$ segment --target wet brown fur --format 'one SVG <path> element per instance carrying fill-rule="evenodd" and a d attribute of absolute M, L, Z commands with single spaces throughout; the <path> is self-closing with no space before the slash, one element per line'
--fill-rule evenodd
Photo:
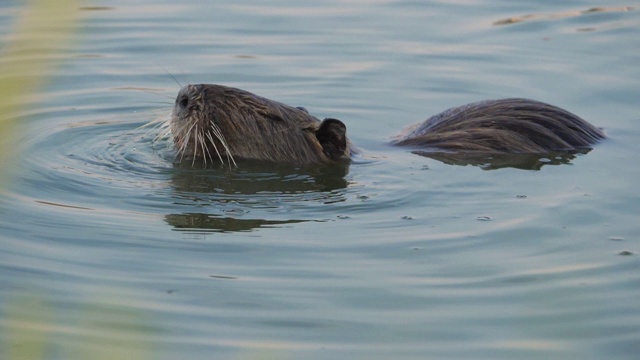
<path fill-rule="evenodd" d="M 296 164 L 313 164 L 333 161 L 350 155 L 345 134 L 346 128 L 339 120 L 331 119 L 320 120 L 308 114 L 306 110 L 289 106 L 275 101 L 269 100 L 239 89 L 217 85 L 187 85 L 181 89 L 176 99 L 171 121 L 171 127 L 175 145 L 180 157 L 185 156 L 190 159 L 200 158 L 207 162 L 217 157 L 222 161 L 226 158 L 230 165 L 234 158 L 249 159 Z"/>
<path fill-rule="evenodd" d="M 528 99 L 503 99 L 484 101 L 450 109 L 408 129 L 394 141 L 395 145 L 423 148 L 430 148 L 452 152 L 512 153 L 533 154 L 561 151 L 572 151 L 588 147 L 604 137 L 602 131 L 573 114 L 552 105 Z"/>
<path fill-rule="evenodd" d="M 171 129 L 180 159 L 202 159 L 205 164 L 217 158 L 222 162 L 235 163 L 234 158 L 251 159 L 300 165 L 331 162 L 350 157 L 351 146 L 346 136 L 346 127 L 341 121 L 334 119 L 321 120 L 308 114 L 306 110 L 263 98 L 243 90 L 217 85 L 187 85 L 181 89 L 176 99 L 171 121 Z M 558 151 L 569 151 L 586 148 L 605 137 L 602 131 L 573 114 L 552 105 L 525 99 L 504 99 L 484 101 L 450 109 L 406 130 L 391 143 L 434 152 L 497 153 L 515 153 L 534 154 Z"/>

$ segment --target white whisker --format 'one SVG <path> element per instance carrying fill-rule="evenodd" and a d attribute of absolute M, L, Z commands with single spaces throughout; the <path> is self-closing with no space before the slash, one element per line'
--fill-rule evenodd
<path fill-rule="evenodd" d="M 172 132 L 171 133 L 171 129 L 166 129 L 156 135 L 152 141 L 152 143 L 158 142 L 159 141 L 163 139 L 168 139 L 170 136 Z"/>
<path fill-rule="evenodd" d="M 231 162 L 233 162 L 234 167 L 238 167 L 231 153 L 226 141 L 219 128 L 219 127 L 212 122 L 210 122 L 212 126 L 212 130 L 216 136 L 220 141 L 226 152 L 229 165 L 230 169 L 231 167 Z"/>
<path fill-rule="evenodd" d="M 195 164 L 196 154 L 197 154 L 198 138 L 197 133 L 198 135 L 198 128 L 196 123 L 195 125 L 194 139 L 193 154 L 192 162 L 192 166 L 193 168 Z"/>
<path fill-rule="evenodd" d="M 160 66 L 165 73 L 166 73 L 175 81 L 177 85 L 181 88 L 183 87 L 179 81 L 178 81 L 176 77 L 164 68 L 165 67 Z"/>
<path fill-rule="evenodd" d="M 208 139 L 209 139 L 215 150 L 221 163 L 224 164 L 224 162 L 218 149 L 212 136 L 210 132 L 207 132 L 206 135 Z M 213 162 L 213 159 L 212 160 Z"/>
<path fill-rule="evenodd" d="M 166 94 L 164 94 L 150 90 L 144 89 L 137 89 L 140 91 L 151 94 L 156 95 L 162 96 L 173 100 L 175 99 L 175 96 L 170 95 Z"/>
<path fill-rule="evenodd" d="M 205 167 L 206 165 L 206 156 L 208 155 L 209 158 L 212 164 L 213 164 L 213 158 L 211 154 L 208 146 L 204 146 L 203 149 L 203 154 L 205 157 Z M 208 137 L 209 135 L 207 132 L 206 134 L 202 134 L 203 138 L 202 144 L 203 143 L 205 143 L 205 137 Z M 205 150 L 206 152 L 206 153 L 204 152 Z"/>
<path fill-rule="evenodd" d="M 171 121 L 171 117 L 169 116 L 163 115 L 140 126 L 134 130 L 138 130 L 150 127 L 155 127 L 159 125 L 161 127 L 166 124 L 168 125 Z"/>
<path fill-rule="evenodd" d="M 207 159 L 205 149 L 206 149 L 205 144 L 205 140 L 203 135 L 201 131 L 200 133 L 197 134 L 198 140 L 200 142 L 200 146 L 202 151 L 203 163 L 204 167 L 208 166 L 207 165 Z"/>
<path fill-rule="evenodd" d="M 178 162 L 182 163 L 186 149 L 187 147 L 191 132 L 196 124 L 192 124 L 189 128 L 186 132 L 187 133 L 183 136 L 183 140 L 182 143 L 180 147 L 177 151 L 176 158 L 177 158 L 179 154 L 180 158 L 180 161 Z M 182 131 L 179 132 L 182 133 Z"/>

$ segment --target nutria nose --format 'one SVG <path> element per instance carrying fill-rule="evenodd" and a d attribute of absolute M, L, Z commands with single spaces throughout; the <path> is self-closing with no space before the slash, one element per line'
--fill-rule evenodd
<path fill-rule="evenodd" d="M 189 97 L 189 93 L 194 90 L 192 90 L 194 85 L 186 85 L 181 89 L 176 98 L 176 106 L 181 110 L 185 110 L 188 106 L 190 101 Z"/>
<path fill-rule="evenodd" d="M 178 98 L 178 104 L 181 109 L 185 109 L 188 107 L 189 103 L 189 99 L 188 95 L 184 94 Z"/>
<path fill-rule="evenodd" d="M 204 91 L 204 85 L 200 84 L 192 85 L 194 84 L 190 84 L 183 87 L 180 91 L 176 99 L 176 105 L 182 110 L 187 109 L 193 96 Z"/>

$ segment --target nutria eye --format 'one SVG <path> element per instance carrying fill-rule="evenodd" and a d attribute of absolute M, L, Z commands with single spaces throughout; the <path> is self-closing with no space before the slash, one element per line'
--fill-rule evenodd
<path fill-rule="evenodd" d="M 179 106 L 182 108 L 186 108 L 188 106 L 189 102 L 188 97 L 183 97 L 179 102 Z"/>

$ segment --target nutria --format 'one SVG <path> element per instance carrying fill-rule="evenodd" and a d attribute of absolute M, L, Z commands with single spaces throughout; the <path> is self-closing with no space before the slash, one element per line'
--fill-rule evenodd
<path fill-rule="evenodd" d="M 214 156 L 224 163 L 235 164 L 235 159 L 246 159 L 302 165 L 334 162 L 349 158 L 354 149 L 346 136 L 346 125 L 339 120 L 330 118 L 321 120 L 311 115 L 303 108 L 293 107 L 261 97 L 240 89 L 218 85 L 201 84 L 184 86 L 178 93 L 170 121 L 171 131 L 179 158 L 200 159 L 205 163 L 214 161 Z M 447 110 L 407 129 L 392 141 L 393 145 L 410 147 L 415 150 L 434 152 L 486 154 L 540 154 L 562 151 L 577 151 L 588 147 L 604 137 L 602 131 L 573 114 L 554 106 L 536 101 L 524 99 L 503 99 L 478 102 Z"/>
<path fill-rule="evenodd" d="M 240 89 L 217 85 L 185 85 L 178 93 L 173 110 L 170 124 L 175 146 L 180 158 L 201 158 L 205 163 L 213 160 L 216 155 L 221 162 L 226 158 L 229 163 L 235 164 L 235 159 L 251 159 L 300 165 L 331 162 L 350 157 L 350 144 L 346 137 L 346 126 L 338 119 L 326 119 L 322 121 L 312 116 L 303 108 L 296 108 L 274 101 L 266 99 Z"/>

